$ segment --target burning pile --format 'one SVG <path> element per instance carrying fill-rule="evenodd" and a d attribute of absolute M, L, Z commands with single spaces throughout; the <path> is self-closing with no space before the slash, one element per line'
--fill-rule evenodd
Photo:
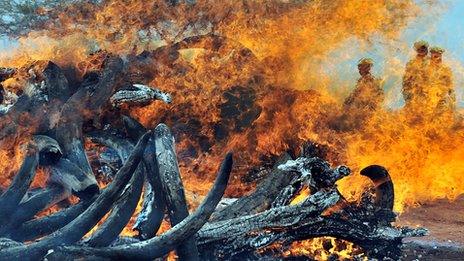
<path fill-rule="evenodd" d="M 300 158 L 293 161 L 289 155 L 283 156 L 253 193 L 215 211 L 217 205 L 225 190 L 232 167 L 232 154 L 227 154 L 213 188 L 195 213 L 189 214 L 176 156 L 173 135 L 163 123 L 148 133 L 139 122 L 122 114 L 124 107 L 140 106 L 157 99 L 171 103 L 170 95 L 141 84 L 130 85 L 126 78 L 115 77 L 125 74 L 121 58 L 101 51 L 90 57 L 88 69 L 79 88 L 74 93 L 61 69 L 51 62 L 36 62 L 19 69 L 12 76 L 28 88 L 8 110 L 4 116 L 14 123 L 2 129 L 5 138 L 13 134 L 34 134 L 28 144 L 21 167 L 8 188 L 0 197 L 4 212 L 1 216 L 3 246 L 0 252 L 0 259 L 36 259 L 47 255 L 47 260 L 79 257 L 136 258 L 152 259 L 166 254 L 175 248 L 179 258 L 187 260 L 202 258 L 232 258 L 265 254 L 270 245 L 278 244 L 282 249 L 295 241 L 322 236 L 333 236 L 350 241 L 361 247 L 367 256 L 399 258 L 402 237 L 423 235 L 426 230 L 391 227 L 396 215 L 392 212 L 394 196 L 393 186 L 387 171 L 378 165 L 365 168 L 360 174 L 371 178 L 375 185 L 375 198 L 368 197 L 361 204 L 347 202 L 336 188 L 335 182 L 349 175 L 351 170 L 344 166 L 333 168 L 325 161 L 313 156 L 317 151 L 307 146 Z M 120 160 L 107 160 L 102 151 L 95 156 L 100 159 L 98 170 L 115 168 L 115 173 L 106 172 L 110 183 L 101 192 L 85 150 L 83 136 L 114 151 Z M 143 188 L 143 206 L 133 227 L 139 232 L 136 238 L 119 237 L 136 209 Z M 47 168 L 49 176 L 46 186 L 34 194 L 27 191 L 39 166 Z M 79 196 L 79 202 L 43 217 L 33 218 L 37 213 L 69 198 L 72 194 Z M 160 236 L 155 236 L 164 217 L 166 208 L 172 228 Z M 234 91 L 251 99 L 252 95 L 236 88 L 227 93 L 232 101 Z M 106 218 L 88 237 L 81 240 L 108 212 Z M 223 105 L 229 110 L 233 106 L 241 107 L 240 102 L 230 102 Z M 304 190 L 310 192 L 296 203 L 294 198 Z M 19 243 L 38 239 L 31 243 Z"/>
<path fill-rule="evenodd" d="M 49 258 L 65 255 L 106 257 L 161 256 L 175 248 L 179 256 L 185 258 L 197 247 L 202 255 L 219 258 L 291 253 L 296 241 L 323 236 L 332 236 L 355 243 L 369 256 L 398 257 L 402 237 L 424 234 L 422 230 L 392 227 L 394 202 L 396 211 L 416 202 L 446 196 L 453 198 L 463 192 L 459 166 L 463 153 L 456 153 L 445 161 L 446 151 L 459 152 L 462 128 L 449 137 L 450 129 L 423 122 L 420 127 L 399 123 L 408 115 L 379 111 L 360 129 L 340 131 L 331 124 L 339 115 L 338 101 L 323 90 L 329 80 L 313 72 L 317 64 L 343 41 L 354 36 L 365 40 L 374 32 L 393 38 L 416 10 L 412 1 L 378 0 L 367 6 L 352 1 L 237 1 L 224 4 L 216 1 L 108 1 L 84 1 L 41 11 L 36 14 L 50 19 L 23 38 L 22 51 L 2 60 L 0 74 L 3 91 L 0 125 L 0 156 L 14 164 L 0 164 L 5 200 L 13 211 L 4 211 L 2 236 L 19 242 L 5 240 L 5 247 L 0 253 L 4 258 L 22 255 L 43 256 L 52 248 Z M 232 158 L 226 157 L 222 176 L 211 175 L 222 160 L 225 151 L 234 151 L 233 174 L 224 195 L 240 199 L 214 210 L 225 187 Z M 206 195 L 214 178 L 220 181 L 197 212 L 189 216 L 182 186 L 195 195 Z M 425 178 L 417 184 L 417 175 L 428 177 L 443 164 L 449 180 L 439 181 Z M 173 228 L 161 236 L 155 237 L 166 210 Z M 347 175 L 351 172 L 345 167 L 332 168 L 320 157 L 336 165 L 347 163 L 365 175 Z M 366 175 L 377 185 L 372 197 L 366 191 Z M 33 219 L 39 211 L 53 205 L 55 213 Z M 404 162 L 409 156 L 399 155 L 398 150 L 414 156 L 414 160 Z M 421 136 L 423 124 L 430 130 L 430 135 Z M 394 199 L 390 177 L 395 182 L 396 194 Z M 381 167 L 369 164 L 382 164 L 389 169 L 391 176 Z M 135 226 L 138 232 L 129 232 L 127 224 Z M 27 192 L 36 169 L 35 181 Z M 340 179 L 340 193 L 334 183 Z M 309 82 L 312 90 L 302 90 Z M 142 191 L 144 200 L 137 205 Z M 136 239 L 125 237 L 136 233 Z M 36 242 L 20 244 L 44 237 Z M 171 127 L 169 132 L 161 122 Z M 176 140 L 176 154 L 172 140 Z"/>

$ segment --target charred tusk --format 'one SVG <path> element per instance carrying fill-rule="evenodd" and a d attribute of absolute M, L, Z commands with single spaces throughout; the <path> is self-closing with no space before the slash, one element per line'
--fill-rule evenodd
<path fill-rule="evenodd" d="M 142 209 L 133 228 L 139 232 L 138 238 L 145 240 L 154 237 L 161 225 L 164 215 L 166 204 L 165 196 L 163 194 L 162 183 L 158 165 L 158 161 L 156 155 L 156 145 L 154 139 L 151 139 L 147 145 L 147 149 L 145 151 L 143 159 L 146 169 L 146 174 L 147 180 L 145 188 L 144 200 Z"/>
<path fill-rule="evenodd" d="M 97 194 L 94 197 L 88 200 L 82 200 L 77 204 L 64 209 L 47 216 L 28 221 L 23 224 L 18 228 L 14 230 L 11 234 L 11 239 L 18 241 L 30 241 L 46 235 L 51 233 L 63 227 L 69 223 L 73 220 L 89 207 L 92 202 L 96 200 Z"/>
<path fill-rule="evenodd" d="M 0 206 L 2 206 L 2 210 L 0 213 L 0 224 L 5 224 L 9 220 L 11 216 L 15 211 L 21 200 L 26 193 L 35 175 L 35 171 L 38 164 L 38 152 L 36 147 L 31 144 L 26 153 L 26 157 L 18 173 L 8 188 L 0 197 Z"/>
<path fill-rule="evenodd" d="M 137 204 L 141 195 L 145 173 L 145 169 L 142 163 L 139 165 L 131 179 L 116 202 L 111 213 L 102 225 L 93 233 L 91 237 L 84 241 L 84 244 L 91 246 L 98 247 L 107 246 L 117 239 L 120 233 L 129 221 L 137 206 Z M 96 132 L 91 135 L 96 141 L 114 149 L 119 153 L 121 160 L 125 163 L 133 149 L 133 145 L 129 142 L 107 133 L 101 132 Z"/>
<path fill-rule="evenodd" d="M 227 185 L 231 171 L 233 162 L 231 153 L 228 153 L 221 165 L 220 170 L 212 189 L 202 203 L 195 212 L 165 233 L 161 235 L 142 242 L 112 247 L 97 248 L 83 247 L 59 247 L 51 251 L 50 255 L 61 254 L 83 256 L 95 256 L 99 257 L 123 260 L 151 260 L 157 257 L 160 257 L 172 250 L 186 238 L 193 236 L 207 221 L 221 199 Z"/>
<path fill-rule="evenodd" d="M 154 139 L 157 163 L 161 183 L 171 224 L 173 227 L 179 223 L 189 215 L 183 184 L 181 178 L 175 150 L 175 141 L 168 127 L 164 124 L 160 124 L 155 128 Z M 195 238 L 190 238 L 181 243 L 176 250 L 180 260 L 199 260 L 199 255 Z"/>
<path fill-rule="evenodd" d="M 72 162 L 65 158 L 61 158 L 55 165 L 51 166 L 50 171 L 51 169 L 50 181 L 60 184 L 67 189 L 73 192 L 72 193 L 81 198 L 90 198 L 97 193 L 98 193 L 99 189 L 95 177 L 90 175 L 86 175 L 83 170 L 76 165 Z"/>
<path fill-rule="evenodd" d="M 124 166 L 119 170 L 111 184 L 103 191 L 92 205 L 70 223 L 52 234 L 40 240 L 25 246 L 14 247 L 0 250 L 0 260 L 36 260 L 44 256 L 48 249 L 52 249 L 58 245 L 68 245 L 76 242 L 82 238 L 110 209 L 124 187 L 132 176 L 140 161 L 147 142 L 152 132 L 147 132 L 140 140 Z"/>
<path fill-rule="evenodd" d="M 394 188 L 393 183 L 390 176 L 388 172 L 384 167 L 377 165 L 371 165 L 361 170 L 360 174 L 369 178 L 372 180 L 375 186 L 375 191 L 376 195 L 374 204 L 380 208 L 385 208 L 393 211 L 394 201 Z"/>
<path fill-rule="evenodd" d="M 14 212 L 6 226 L 3 226 L 1 233 L 9 233 L 14 230 L 22 224 L 27 221 L 31 220 L 36 214 L 42 210 L 46 209 L 65 199 L 71 195 L 71 192 L 61 186 L 54 184 L 50 184 L 50 185 L 37 194 L 31 197 L 25 201 L 20 204 Z"/>
<path fill-rule="evenodd" d="M 39 164 L 43 166 L 52 165 L 58 162 L 62 155 L 61 147 L 59 145 L 57 141 L 47 136 L 43 135 L 34 135 L 33 138 L 34 142 L 36 143 L 39 150 Z"/>

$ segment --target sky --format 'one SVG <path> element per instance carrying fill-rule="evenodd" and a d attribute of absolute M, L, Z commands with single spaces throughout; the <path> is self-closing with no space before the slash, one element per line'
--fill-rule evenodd
<path fill-rule="evenodd" d="M 433 9 L 427 8 L 425 13 L 408 25 L 397 41 L 386 43 L 384 39 L 377 39 L 373 36 L 373 41 L 367 46 L 355 39 L 350 39 L 339 48 L 340 52 L 330 54 L 331 59 L 321 64 L 321 72 L 329 76 L 331 80 L 331 92 L 336 96 L 342 98 L 346 96 L 353 87 L 358 76 L 356 66 L 359 59 L 363 57 L 371 57 L 374 61 L 374 74 L 384 80 L 384 87 L 387 97 L 385 107 L 392 109 L 400 108 L 404 103 L 401 93 L 401 77 L 406 63 L 414 54 L 412 47 L 413 43 L 418 40 L 427 40 L 431 46 L 437 45 L 445 49 L 444 62 L 449 64 L 453 68 L 455 88 L 459 107 L 464 108 L 464 0 L 436 0 L 439 4 Z M 12 47 L 14 43 L 5 38 L 0 38 L 0 53 Z M 422 5 L 432 0 L 415 0 Z"/>
<path fill-rule="evenodd" d="M 464 61 L 464 0 L 456 0 L 450 1 L 451 5 L 445 14 L 437 19 L 437 33 L 433 34 L 426 35 L 434 41 L 441 42 L 441 44 L 445 49 L 450 50 L 450 53 L 461 61 Z"/>

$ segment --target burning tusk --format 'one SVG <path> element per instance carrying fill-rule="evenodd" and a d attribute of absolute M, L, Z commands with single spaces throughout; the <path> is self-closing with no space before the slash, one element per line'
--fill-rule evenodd
<path fill-rule="evenodd" d="M 129 116 L 124 115 L 122 118 L 124 124 L 125 130 L 129 137 L 131 141 L 135 142 L 146 132 L 146 128 L 140 123 L 135 119 Z"/>
<path fill-rule="evenodd" d="M 14 212 L 10 219 L 10 221 L 6 223 L 6 225 L 2 227 L 1 234 L 7 233 L 10 234 L 23 223 L 30 220 L 39 212 L 52 206 L 70 196 L 71 192 L 65 188 L 59 185 L 51 184 L 45 188 L 35 195 L 29 198 L 20 204 Z"/>
<path fill-rule="evenodd" d="M 44 236 L 53 232 L 63 227 L 69 223 L 73 220 L 88 208 L 92 202 L 96 200 L 97 194 L 93 198 L 86 200 L 82 200 L 77 204 L 69 207 L 47 216 L 32 220 L 26 222 L 12 232 L 11 233 L 11 239 L 22 242 L 34 240 L 40 237 Z"/>
<path fill-rule="evenodd" d="M 69 160 L 65 158 L 61 158 L 56 165 L 51 166 L 51 171 L 50 180 L 63 186 L 79 197 L 91 197 L 99 191 L 97 183 L 95 177 L 91 175 L 86 175 L 83 170 Z"/>
<path fill-rule="evenodd" d="M 11 217 L 12 213 L 14 213 L 21 200 L 26 193 L 35 175 L 35 171 L 38 164 L 38 153 L 37 148 L 34 146 L 28 149 L 26 157 L 18 173 L 9 187 L 0 197 L 0 206 L 2 206 L 2 210 L 0 214 L 0 223 L 3 228 L 3 224 L 7 223 Z"/>
<path fill-rule="evenodd" d="M 166 206 L 166 200 L 163 194 L 162 183 L 156 155 L 156 146 L 155 142 L 152 138 L 147 145 L 143 158 L 146 169 L 147 179 L 142 210 L 141 211 L 133 228 L 139 232 L 138 237 L 145 240 L 155 236 L 161 225 L 163 219 Z"/>
<path fill-rule="evenodd" d="M 114 241 L 116 240 L 121 232 L 130 220 L 137 206 L 137 204 L 141 195 L 144 181 L 144 169 L 142 163 L 135 171 L 131 179 L 115 203 L 113 208 L 110 214 L 103 224 L 86 240 L 82 242 L 89 246 L 98 247 L 108 246 Z"/>
<path fill-rule="evenodd" d="M 74 243 L 81 239 L 110 209 L 133 174 L 139 164 L 147 142 L 151 135 L 151 132 L 147 132 L 140 140 L 124 166 L 117 173 L 113 181 L 99 196 L 91 206 L 69 224 L 50 235 L 40 240 L 25 246 L 14 247 L 0 250 L 0 260 L 36 260 L 45 255 L 47 250 L 59 245 L 66 245 Z"/>
<path fill-rule="evenodd" d="M 103 224 L 93 233 L 91 237 L 83 242 L 87 245 L 97 247 L 108 246 L 116 239 L 129 221 L 137 206 L 138 201 L 142 192 L 145 170 L 143 164 L 139 164 L 139 165 L 131 179 L 116 202 L 110 214 Z M 134 147 L 131 143 L 125 140 L 104 132 L 96 132 L 91 134 L 92 138 L 103 144 L 116 150 L 124 163 L 128 160 L 128 158 Z"/>
<path fill-rule="evenodd" d="M 388 172 L 384 167 L 377 165 L 371 165 L 361 170 L 360 174 L 369 178 L 372 180 L 375 186 L 375 191 L 376 195 L 374 204 L 378 207 L 393 210 L 394 200 L 394 188 L 393 183 L 390 176 Z"/>
<path fill-rule="evenodd" d="M 183 184 L 181 179 L 180 172 L 175 151 L 175 142 L 170 130 L 165 124 L 160 124 L 155 128 L 154 137 L 155 149 L 158 169 L 161 183 L 171 224 L 173 226 L 179 223 L 189 215 Z M 195 238 L 193 237 L 186 239 L 176 250 L 180 260 L 198 260 L 199 255 Z"/>
<path fill-rule="evenodd" d="M 166 202 L 163 193 L 162 184 L 158 166 L 158 162 L 156 156 L 156 147 L 154 139 L 150 139 L 148 143 L 143 156 L 143 160 L 146 170 L 146 179 L 142 209 L 139 214 L 133 227 L 134 230 L 138 231 L 138 238 L 145 240 L 154 237 L 158 231 L 164 218 L 164 213 L 166 206 Z M 144 126 L 134 119 L 128 116 L 122 116 L 126 131 L 132 140 L 137 140 L 146 130 Z"/>
<path fill-rule="evenodd" d="M 34 142 L 36 143 L 39 150 L 39 164 L 43 166 L 52 165 L 58 162 L 62 155 L 63 154 L 60 146 L 56 140 L 44 135 L 34 135 L 33 138 Z"/>
<path fill-rule="evenodd" d="M 142 242 L 112 247 L 99 248 L 79 247 L 59 247 L 51 251 L 50 255 L 59 254 L 88 256 L 96 256 L 116 259 L 129 260 L 133 259 L 138 260 L 145 259 L 150 260 L 164 255 L 175 248 L 179 244 L 196 233 L 207 221 L 221 199 L 224 192 L 227 186 L 233 163 L 232 154 L 228 153 L 221 165 L 220 170 L 212 189 L 208 194 L 204 202 L 200 205 L 196 211 L 181 222 L 162 235 L 153 238 Z"/>

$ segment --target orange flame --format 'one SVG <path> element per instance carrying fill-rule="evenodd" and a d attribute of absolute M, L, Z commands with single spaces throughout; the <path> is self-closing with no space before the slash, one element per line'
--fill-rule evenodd
<path fill-rule="evenodd" d="M 227 192 L 227 196 L 239 196 L 251 192 L 253 185 L 242 183 L 240 178 L 254 165 L 260 164 L 262 156 L 279 155 L 308 139 L 328 146 L 332 152 L 327 156 L 333 164 L 346 164 L 356 172 L 369 164 L 380 164 L 388 169 L 395 185 L 395 210 L 401 211 L 408 206 L 439 198 L 453 199 L 464 192 L 464 149 L 463 128 L 452 119 L 413 121 L 413 115 L 404 111 L 378 111 L 359 129 L 339 132 L 330 125 L 341 113 L 341 97 L 329 95 L 331 78 L 320 70 L 320 63 L 330 61 L 330 55 L 346 41 L 354 38 L 368 45 L 371 35 L 378 35 L 394 42 L 406 24 L 421 13 L 413 0 L 332 1 L 328 0 L 308 1 L 198 1 L 194 7 L 184 3 L 172 8 L 164 1 L 109 0 L 98 6 L 87 4 L 73 5 L 57 16 L 58 28 L 51 24 L 43 31 L 33 32 L 27 37 L 21 38 L 19 50 L 0 55 L 0 65 L 18 67 L 30 60 L 51 60 L 64 67 L 69 66 L 78 68 L 81 75 L 88 68 L 81 63 L 88 54 L 100 49 L 129 57 L 144 50 L 153 51 L 154 58 L 140 64 L 131 64 L 128 70 L 132 79 L 157 87 L 173 95 L 174 100 L 171 106 L 155 102 L 145 107 L 134 109 L 129 113 L 150 129 L 164 121 L 176 131 L 177 147 L 182 174 L 187 189 L 200 194 L 206 194 L 222 156 L 229 150 L 234 151 L 237 157 L 231 184 Z M 20 148 L 13 151 L 0 151 L 1 163 L 14 159 L 14 164 L 0 164 L 2 186 L 6 185 L 21 162 Z M 172 44 L 192 35 L 216 34 L 224 38 L 223 45 L 216 46 L 217 40 L 183 48 L 178 54 L 169 48 Z M 355 200 L 360 195 L 367 180 L 358 174 L 340 181 L 340 188 L 347 198 Z M 224 112 L 233 95 L 245 101 L 234 105 L 241 110 L 232 116 Z M 159 46 L 168 46 L 160 52 Z"/>

